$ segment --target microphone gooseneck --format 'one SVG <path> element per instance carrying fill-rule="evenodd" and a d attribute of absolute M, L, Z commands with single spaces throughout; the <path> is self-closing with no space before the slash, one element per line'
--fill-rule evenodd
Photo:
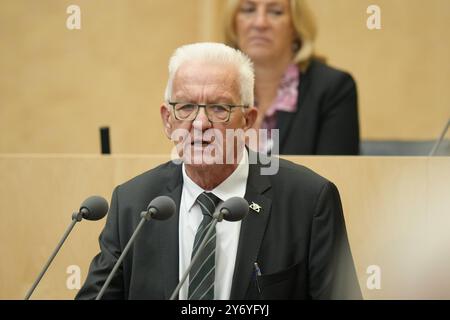
<path fill-rule="evenodd" d="M 166 196 L 159 196 L 151 201 L 147 208 L 147 211 L 142 212 L 140 216 L 141 219 L 138 225 L 134 231 L 128 242 L 105 282 L 99 293 L 96 298 L 96 300 L 100 300 L 103 296 L 111 281 L 129 250 L 136 237 L 140 231 L 145 222 L 151 219 L 160 220 L 165 220 L 169 218 L 174 214 L 176 210 L 176 206 L 174 201 L 170 197 Z"/>
<path fill-rule="evenodd" d="M 108 202 L 103 198 L 99 196 L 91 196 L 84 201 L 81 205 L 79 211 L 72 214 L 72 221 L 69 226 L 64 233 L 62 237 L 41 271 L 31 287 L 25 296 L 24 300 L 29 300 L 29 299 L 39 283 L 51 264 L 70 233 L 74 227 L 76 223 L 82 221 L 83 218 L 87 220 L 98 220 L 102 218 L 107 214 L 108 210 Z"/>

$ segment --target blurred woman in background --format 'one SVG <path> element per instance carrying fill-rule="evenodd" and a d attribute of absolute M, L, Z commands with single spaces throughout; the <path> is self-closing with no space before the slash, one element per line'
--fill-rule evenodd
<path fill-rule="evenodd" d="M 255 71 L 255 103 L 260 112 L 254 128 L 261 129 L 279 129 L 279 154 L 288 154 L 355 155 L 359 153 L 359 130 L 357 106 L 357 92 L 355 83 L 351 75 L 327 66 L 314 55 L 314 42 L 316 35 L 316 26 L 311 12 L 304 0 L 227 0 L 225 11 L 225 29 L 226 43 L 246 53 L 253 60 Z M 272 149 L 270 143 L 263 148 Z"/>

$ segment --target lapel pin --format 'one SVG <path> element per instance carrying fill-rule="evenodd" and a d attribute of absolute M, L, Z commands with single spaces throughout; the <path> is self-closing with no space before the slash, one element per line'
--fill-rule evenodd
<path fill-rule="evenodd" d="M 257 204 L 254 202 L 253 201 L 249 207 L 249 208 L 253 210 L 257 213 L 260 213 L 261 209 L 261 206 Z"/>

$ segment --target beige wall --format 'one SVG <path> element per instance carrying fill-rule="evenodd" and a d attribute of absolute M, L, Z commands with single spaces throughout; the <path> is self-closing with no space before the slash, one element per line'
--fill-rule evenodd
<path fill-rule="evenodd" d="M 220 16 L 222 0 L 140 0 L 132 1 L 110 0 L 39 0 L 13 0 L 0 2 L 0 152 L 36 152 L 99 153 L 99 139 L 98 128 L 103 125 L 111 126 L 112 153 L 167 153 L 170 145 L 162 135 L 158 110 L 165 86 L 167 60 L 174 49 L 184 43 L 207 40 L 220 40 Z M 450 0 L 379 0 L 375 1 L 357 0 L 310 0 L 319 22 L 318 51 L 328 56 L 331 64 L 349 70 L 357 79 L 360 96 L 360 118 L 363 138 L 431 139 L 437 136 L 450 113 L 450 65 L 447 60 L 450 54 Z M 379 4 L 382 10 L 382 30 L 370 32 L 366 27 L 366 7 L 372 3 Z M 82 30 L 68 31 L 65 26 L 67 16 L 66 9 L 71 3 L 81 6 Z"/>
<path fill-rule="evenodd" d="M 436 139 L 450 117 L 450 62 L 450 1 L 446 0 L 345 0 L 341 1 L 325 0 L 309 0 L 317 16 L 320 30 L 317 45 L 318 50 L 329 58 L 329 63 L 348 70 L 355 76 L 359 91 L 361 131 L 363 138 L 382 139 Z M 381 8 L 382 29 L 369 31 L 366 26 L 367 6 L 375 4 Z"/>
<path fill-rule="evenodd" d="M 99 137 L 98 128 L 103 125 L 111 126 L 112 151 L 124 153 L 159 153 L 168 148 L 161 131 L 159 111 L 167 78 L 167 63 L 170 55 L 180 44 L 211 39 L 212 30 L 205 26 L 213 17 L 204 20 L 205 10 L 215 12 L 214 3 L 207 0 L 156 0 L 144 1 L 100 0 L 68 1 L 40 0 L 0 1 L 0 152 L 66 152 L 99 153 Z M 81 30 L 67 30 L 66 25 L 66 8 L 71 4 L 78 4 L 81 9 Z"/>
<path fill-rule="evenodd" d="M 450 163 L 449 158 L 399 157 L 292 157 L 294 161 L 307 166 L 336 183 L 341 195 L 350 242 L 356 265 L 359 280 L 365 299 L 415 299 L 450 298 L 450 237 L 447 229 L 450 224 Z M 137 156 L 119 156 L 103 157 L 99 156 L 3 155 L 0 159 L 0 221 L 0 251 L 2 255 L 0 266 L 0 299 L 22 299 L 46 260 L 70 222 L 71 214 L 87 196 L 94 194 L 102 195 L 109 200 L 114 186 L 168 159 L 164 157 Z M 77 291 L 66 287 L 68 265 L 78 265 L 81 270 L 81 282 L 85 280 L 90 261 L 99 249 L 97 239 L 105 220 L 96 222 L 83 221 L 77 225 L 32 297 L 43 299 L 72 299 Z M 381 290 L 369 290 L 366 285 L 368 277 L 366 270 L 371 264 L 381 267 Z"/>

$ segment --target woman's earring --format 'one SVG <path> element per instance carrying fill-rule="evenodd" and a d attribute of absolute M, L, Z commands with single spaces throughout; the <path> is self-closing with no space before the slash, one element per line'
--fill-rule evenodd
<path fill-rule="evenodd" d="M 294 53 L 300 50 L 301 46 L 301 40 L 297 39 L 295 39 L 292 44 L 292 50 Z"/>

